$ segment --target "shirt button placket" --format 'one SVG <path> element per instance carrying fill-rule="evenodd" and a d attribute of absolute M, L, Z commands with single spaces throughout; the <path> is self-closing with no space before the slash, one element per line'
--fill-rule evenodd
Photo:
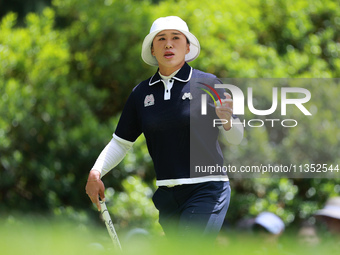
<path fill-rule="evenodd" d="M 173 83 L 173 79 L 169 79 L 171 80 L 168 80 L 168 85 L 166 91 L 167 96 L 166 97 L 169 101 L 170 97 L 170 91 L 172 87 Z"/>

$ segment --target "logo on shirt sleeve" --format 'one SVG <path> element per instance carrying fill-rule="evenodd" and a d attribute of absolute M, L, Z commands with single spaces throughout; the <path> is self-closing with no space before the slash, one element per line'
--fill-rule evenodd
<path fill-rule="evenodd" d="M 155 100 L 153 94 L 149 94 L 151 95 L 146 95 L 145 99 L 144 100 L 144 107 L 150 106 L 155 104 Z"/>

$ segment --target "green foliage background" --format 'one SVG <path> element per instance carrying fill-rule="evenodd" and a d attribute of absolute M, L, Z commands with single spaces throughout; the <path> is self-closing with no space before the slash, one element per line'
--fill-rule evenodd
<path fill-rule="evenodd" d="M 153 21 L 160 16 L 176 15 L 183 18 L 201 43 L 201 55 L 191 65 L 195 68 L 212 73 L 222 78 L 336 78 L 340 76 L 340 17 L 339 0 L 312 1 L 302 0 L 269 0 L 225 1 L 181 0 L 177 1 L 97 0 L 86 1 L 74 0 L 53 0 L 51 6 L 36 13 L 28 13 L 23 21 L 18 21 L 16 12 L 10 12 L 2 17 L 0 28 L 0 213 L 5 216 L 16 212 L 48 214 L 85 222 L 97 216 L 84 191 L 87 175 L 96 158 L 113 133 L 126 98 L 134 86 L 154 73 L 155 69 L 144 64 L 140 56 L 141 44 Z M 340 87 L 336 84 L 309 87 L 314 101 L 306 107 L 314 110 L 315 117 L 301 121 L 297 127 L 288 131 L 266 127 L 246 130 L 246 138 L 240 146 L 230 146 L 226 156 L 229 161 L 250 165 L 260 162 L 279 162 L 287 165 L 293 162 L 339 164 L 340 122 L 337 118 L 340 107 L 339 99 Z M 251 217 L 264 210 L 272 211 L 282 217 L 288 226 L 293 226 L 310 217 L 314 211 L 321 207 L 328 197 L 340 194 L 339 178 L 315 178 L 303 179 L 281 178 L 232 179 L 232 198 L 226 221 L 233 224 L 242 218 Z M 150 199 L 155 188 L 152 163 L 146 149 L 144 137 L 140 137 L 123 162 L 104 178 L 111 210 L 121 228 L 142 227 L 155 231 L 160 231 L 155 210 Z M 271 101 L 271 94 L 265 93 L 258 105 L 268 105 Z M 248 112 L 245 118 L 254 118 Z"/>

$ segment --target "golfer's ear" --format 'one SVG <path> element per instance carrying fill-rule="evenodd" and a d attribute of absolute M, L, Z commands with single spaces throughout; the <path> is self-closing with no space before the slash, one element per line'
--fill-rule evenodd
<path fill-rule="evenodd" d="M 155 47 L 151 46 L 151 53 L 154 57 L 155 56 L 154 52 L 154 48 Z"/>

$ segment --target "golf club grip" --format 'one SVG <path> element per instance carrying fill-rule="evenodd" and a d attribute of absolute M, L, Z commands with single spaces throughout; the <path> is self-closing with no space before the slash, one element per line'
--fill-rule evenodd
<path fill-rule="evenodd" d="M 108 231 L 111 238 L 113 242 L 116 247 L 119 247 L 120 250 L 122 250 L 121 245 L 116 232 L 113 224 L 109 213 L 107 209 L 106 205 L 104 201 L 100 201 L 101 209 L 101 213 Z"/>

